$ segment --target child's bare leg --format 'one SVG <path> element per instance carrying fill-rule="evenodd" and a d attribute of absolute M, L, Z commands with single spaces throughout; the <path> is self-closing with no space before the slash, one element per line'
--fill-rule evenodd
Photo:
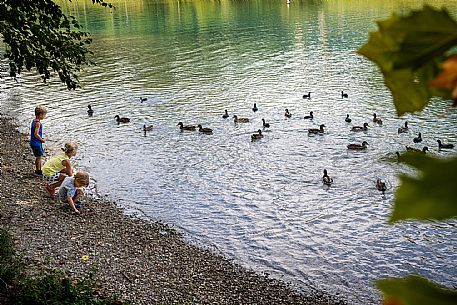
<path fill-rule="evenodd" d="M 74 202 L 78 201 L 81 196 L 85 194 L 84 193 L 82 189 L 78 188 L 77 188 L 75 196 L 74 195 L 73 200 Z"/>
<path fill-rule="evenodd" d="M 36 171 L 41 171 L 41 163 L 42 159 L 41 156 L 37 156 L 39 157 L 36 157 L 35 162 Z"/>

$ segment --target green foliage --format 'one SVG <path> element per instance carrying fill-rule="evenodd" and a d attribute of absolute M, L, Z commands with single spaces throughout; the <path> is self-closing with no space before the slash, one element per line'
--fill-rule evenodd
<path fill-rule="evenodd" d="M 19 273 L 19 262 L 15 258 L 15 253 L 12 239 L 10 235 L 6 230 L 0 229 L 0 296 L 7 293 L 9 288 L 17 277 Z"/>
<path fill-rule="evenodd" d="M 369 41 L 357 51 L 380 66 L 387 87 L 391 90 L 398 115 L 422 110 L 428 103 L 431 97 L 454 98 L 454 105 L 457 105 L 457 61 L 454 56 L 444 61 L 446 55 L 457 43 L 457 24 L 445 10 L 436 10 L 429 6 L 425 6 L 422 10 L 412 12 L 409 16 L 403 17 L 395 15 L 386 20 L 378 22 L 379 31 L 370 33 Z M 414 167 L 418 172 L 417 177 L 400 175 L 401 184 L 396 193 L 396 199 L 390 222 L 408 219 L 417 219 L 421 220 L 432 219 L 442 220 L 457 216 L 457 190 L 455 186 L 457 179 L 457 158 L 447 159 L 433 158 L 420 153 L 408 153 L 401 156 L 400 161 Z M 444 289 L 418 276 L 410 276 L 402 279 L 386 279 L 377 282 L 378 288 L 384 293 L 384 304 L 395 305 L 457 305 L 457 291 Z M 437 76 L 442 67 L 441 75 Z"/>
<path fill-rule="evenodd" d="M 397 190 L 395 206 L 389 222 L 407 219 L 419 219 L 423 220 L 430 219 L 434 219 L 441 220 L 453 217 L 457 217 L 457 206 L 456 202 L 457 194 L 457 188 L 455 188 L 457 177 L 457 158 L 447 159 L 438 159 L 419 153 L 409 153 L 402 155 L 401 162 L 405 163 L 419 170 L 419 177 L 412 177 L 404 175 L 400 175 L 401 185 Z"/>
<path fill-rule="evenodd" d="M 401 115 L 407 112 L 413 112 L 422 110 L 432 96 L 451 97 L 450 92 L 437 90 L 428 86 L 429 82 L 435 77 L 439 70 L 439 59 L 453 46 L 457 44 L 457 24 L 445 10 L 436 10 L 428 5 L 421 10 L 412 12 L 410 16 L 402 17 L 395 14 L 387 20 L 378 22 L 379 31 L 370 33 L 369 41 L 359 49 L 358 53 L 363 55 L 377 64 L 383 73 L 386 85 L 392 92 L 397 113 Z"/>
<path fill-rule="evenodd" d="M 385 297 L 385 304 L 418 305 L 428 305 L 432 304 L 447 305 L 453 305 L 457 304 L 457 291 L 443 288 L 429 281 L 418 276 L 409 276 L 402 279 L 387 279 L 378 281 L 377 284 L 378 288 L 382 291 Z"/>
<path fill-rule="evenodd" d="M 76 89 L 78 82 L 77 73 L 83 65 L 94 64 L 87 58 L 92 54 L 88 47 L 92 40 L 87 33 L 80 30 L 80 26 L 74 17 L 64 15 L 58 5 L 51 1 L 44 0 L 28 1 L 5 0 L 0 2 L 0 33 L 6 46 L 4 57 L 8 59 L 10 76 L 15 77 L 24 70 L 30 71 L 35 68 L 45 82 L 50 79 L 52 71 L 57 73 L 61 81 L 66 84 L 68 89 Z M 92 0 L 93 3 L 98 3 L 103 6 L 113 6 L 101 0 Z"/>
<path fill-rule="evenodd" d="M 95 305 L 116 305 L 128 304 L 115 299 L 114 297 L 100 297 L 93 292 L 96 287 L 94 278 L 95 272 L 91 272 L 83 279 L 72 284 L 68 278 L 61 272 L 53 270 L 45 270 L 37 275 L 23 279 L 17 289 L 17 293 L 9 297 L 10 304 L 25 305 L 39 305 L 43 304 L 52 305 L 84 305 L 88 304 Z"/>

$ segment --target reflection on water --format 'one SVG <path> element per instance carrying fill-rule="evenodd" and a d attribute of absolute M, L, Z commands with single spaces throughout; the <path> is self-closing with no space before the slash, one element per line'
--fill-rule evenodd
<path fill-rule="evenodd" d="M 81 76 L 82 89 L 71 93 L 55 82 L 44 86 L 35 75 L 21 77 L 18 84 L 5 78 L 1 86 L 2 110 L 18 116 L 23 131 L 27 130 L 35 105 L 40 103 L 50 107 L 44 129 L 49 146 L 57 147 L 68 140 L 76 140 L 81 147 L 77 157 L 77 165 L 90 171 L 101 194 L 109 196 L 127 209 L 178 227 L 192 240 L 215 249 L 243 264 L 291 282 L 301 290 L 316 288 L 339 294 L 354 304 L 375 304 L 379 298 L 372 284 L 375 278 L 419 273 L 447 285 L 455 284 L 457 261 L 455 223 L 409 223 L 386 226 L 399 173 L 412 173 L 407 167 L 387 160 L 408 145 L 417 132 L 421 132 L 433 155 L 454 155 L 455 151 L 437 151 L 436 138 L 457 142 L 457 114 L 445 103 L 438 101 L 418 115 L 397 118 L 388 92 L 377 69 L 354 52 L 365 42 L 374 20 L 387 16 L 394 10 L 406 11 L 414 1 L 294 1 L 288 6 L 282 1 L 254 1 L 114 1 L 118 9 L 112 13 L 83 3 L 64 3 L 93 34 L 97 66 L 91 67 Z M 214 128 L 214 135 L 178 131 L 178 121 Z M 271 124 L 260 141 L 251 142 L 250 135 L 262 126 L 262 117 Z M 231 118 L 222 119 L 223 110 L 250 119 L 250 123 L 234 124 Z M 347 151 L 346 144 L 369 142 L 369 148 L 362 152 Z M 383 195 L 374 188 L 377 177 L 385 180 L 391 188 Z M 324 135 L 309 136 L 306 130 L 323 124 L 327 125 Z M 322 170 L 327 169 L 335 183 L 330 187 L 322 186 Z M 369 131 L 356 133 L 350 131 L 352 125 L 359 125 L 370 122 Z M 116 125 L 114 115 L 130 117 L 132 123 Z M 408 119 L 411 132 L 398 135 L 397 129 Z M 383 126 L 376 126 L 370 121 L 374 112 L 383 119 Z M 144 124 L 155 126 L 145 137 L 142 129 Z M 87 104 L 94 109 L 94 117 L 87 117 Z M 283 116 L 285 107 L 293 114 L 289 120 Z M 314 120 L 302 119 L 310 111 L 314 112 Z M 349 93 L 349 99 L 341 99 L 341 89 Z M 344 122 L 347 112 L 352 116 L 352 124 Z M 308 91 L 312 92 L 311 100 L 301 98 Z M 455 10 L 455 3 L 440 1 Z M 251 112 L 253 103 L 257 104 L 259 111 Z"/>

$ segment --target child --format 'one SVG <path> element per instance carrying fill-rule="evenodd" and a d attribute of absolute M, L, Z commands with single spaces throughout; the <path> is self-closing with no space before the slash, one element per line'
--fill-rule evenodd
<path fill-rule="evenodd" d="M 45 117 L 47 113 L 47 109 L 43 106 L 40 105 L 35 108 L 35 118 L 31 124 L 31 130 L 30 145 L 32 149 L 33 153 L 35 157 L 35 176 L 43 176 L 41 168 L 42 157 L 44 153 L 42 143 L 46 142 L 45 141 L 42 134 L 42 126 L 41 122 Z"/>
<path fill-rule="evenodd" d="M 72 143 L 66 143 L 64 148 L 62 148 L 63 152 L 59 153 L 46 162 L 43 167 L 42 171 L 47 183 L 45 186 L 46 191 L 50 194 L 51 198 L 54 199 L 56 195 L 55 194 L 55 189 L 61 185 L 64 179 L 68 176 L 70 177 L 73 176 L 73 170 L 69 161 L 71 157 L 75 156 L 78 148 L 76 144 Z"/>
<path fill-rule="evenodd" d="M 83 187 L 87 187 L 89 184 L 89 177 L 88 173 L 82 171 L 78 171 L 73 177 L 70 176 L 65 178 L 59 189 L 58 198 L 60 203 L 68 204 L 75 213 L 78 214 L 81 212 L 77 209 L 81 207 L 77 200 L 82 196 L 84 192 Z"/>

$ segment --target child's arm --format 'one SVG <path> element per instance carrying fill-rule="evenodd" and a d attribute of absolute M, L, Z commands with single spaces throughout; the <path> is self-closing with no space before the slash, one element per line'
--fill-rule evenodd
<path fill-rule="evenodd" d="M 39 132 L 40 127 L 41 123 L 38 121 L 36 122 L 35 123 L 34 134 L 35 138 L 36 138 L 42 143 L 46 142 L 45 141 L 44 139 L 40 137 Z"/>
<path fill-rule="evenodd" d="M 69 160 L 63 160 L 62 163 L 63 166 L 65 166 L 65 170 L 64 170 L 68 177 L 69 175 L 69 177 L 73 176 L 73 170 L 71 166 L 71 164 Z"/>
<path fill-rule="evenodd" d="M 68 193 L 67 195 L 67 200 L 74 212 L 78 214 L 80 213 L 78 209 L 75 206 L 74 202 L 72 198 Z"/>

